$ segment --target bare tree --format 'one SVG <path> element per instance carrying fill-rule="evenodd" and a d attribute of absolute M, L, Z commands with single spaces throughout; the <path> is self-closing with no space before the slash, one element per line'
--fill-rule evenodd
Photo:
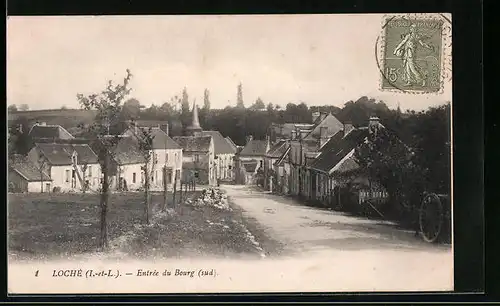
<path fill-rule="evenodd" d="M 135 132 L 135 136 L 138 142 L 138 147 L 144 159 L 144 165 L 140 168 L 144 173 L 144 198 L 145 196 L 144 205 L 144 222 L 149 225 L 150 205 L 150 192 L 151 178 L 153 175 L 155 167 L 156 167 L 157 159 L 153 151 L 153 143 L 154 137 L 151 126 L 148 128 L 140 128 L 136 134 Z"/>
<path fill-rule="evenodd" d="M 101 194 L 100 205 L 101 209 L 100 218 L 101 223 L 100 227 L 101 233 L 99 242 L 101 250 L 106 250 L 108 247 L 107 217 L 109 197 L 109 187 L 110 164 L 113 153 L 112 149 L 117 143 L 119 139 L 119 135 L 110 135 L 110 130 L 119 126 L 120 120 L 120 115 L 124 100 L 130 92 L 129 83 L 133 76 L 127 68 L 125 77 L 122 83 L 114 85 L 112 81 L 109 81 L 107 87 L 99 93 L 89 95 L 77 94 L 77 98 L 82 108 L 88 110 L 97 110 L 97 115 L 92 125 L 88 126 L 88 133 L 93 139 L 97 148 L 98 154 L 98 160 L 101 167 L 102 176 L 100 192 Z"/>

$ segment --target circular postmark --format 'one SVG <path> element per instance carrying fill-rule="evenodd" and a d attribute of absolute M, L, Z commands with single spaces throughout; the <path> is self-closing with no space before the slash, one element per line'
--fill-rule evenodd
<path fill-rule="evenodd" d="M 376 38 L 375 53 L 377 67 L 380 73 L 380 89 L 384 91 L 417 94 L 442 93 L 445 82 L 451 82 L 452 74 L 451 48 L 452 44 L 451 35 L 451 19 L 443 14 L 396 14 L 389 16 L 385 16 L 382 25 L 381 34 Z"/>

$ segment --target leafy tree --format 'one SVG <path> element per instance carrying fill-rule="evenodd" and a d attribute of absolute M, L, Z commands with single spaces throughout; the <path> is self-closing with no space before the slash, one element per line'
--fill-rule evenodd
<path fill-rule="evenodd" d="M 181 110 L 180 119 L 184 130 L 185 129 L 190 125 L 191 120 L 190 109 L 189 98 L 186 87 L 185 86 L 182 93 L 181 104 Z"/>
<path fill-rule="evenodd" d="M 251 109 L 259 110 L 267 108 L 266 107 L 266 106 L 260 97 L 258 97 L 254 104 L 251 107 Z"/>
<path fill-rule="evenodd" d="M 237 102 L 236 107 L 239 108 L 245 108 L 243 98 L 242 87 L 242 83 L 240 82 L 237 87 Z"/>
<path fill-rule="evenodd" d="M 356 148 L 354 158 L 360 166 L 359 172 L 367 175 L 370 179 L 379 183 L 383 186 L 388 193 L 391 200 L 392 208 L 399 212 L 412 211 L 413 207 L 418 204 L 424 188 L 423 183 L 423 175 L 421 167 L 416 162 L 415 153 L 392 132 L 385 128 L 379 128 L 377 133 L 371 133 L 367 141 Z"/>
<path fill-rule="evenodd" d="M 23 116 L 19 116 L 9 124 L 8 147 L 8 155 L 17 154 L 26 155 L 32 147 L 32 141 L 29 135 L 29 131 L 30 125 L 29 120 Z"/>
<path fill-rule="evenodd" d="M 77 94 L 77 99 L 82 108 L 86 110 L 95 110 L 97 113 L 93 124 L 87 127 L 89 136 L 91 136 L 95 148 L 96 148 L 99 162 L 103 176 L 101 182 L 101 186 L 100 191 L 101 195 L 100 202 L 101 211 L 100 216 L 100 229 L 101 231 L 99 243 L 100 248 L 104 250 L 108 248 L 108 231 L 107 218 L 109 198 L 109 187 L 110 163 L 113 156 L 112 150 L 119 141 L 119 136 L 109 134 L 115 128 L 120 126 L 120 114 L 123 106 L 123 102 L 130 92 L 129 83 L 133 76 L 127 68 L 125 77 L 122 83 L 114 85 L 112 81 L 109 81 L 107 87 L 100 92 L 88 95 Z"/>
<path fill-rule="evenodd" d="M 13 113 L 18 111 L 17 106 L 14 104 L 12 104 L 8 106 L 8 113 Z"/>
<path fill-rule="evenodd" d="M 209 111 L 211 106 L 210 99 L 210 94 L 208 89 L 205 89 L 204 92 L 204 105 L 203 109 L 207 111 Z"/>
<path fill-rule="evenodd" d="M 336 115 L 338 119 L 342 122 L 346 121 L 350 121 L 356 126 L 365 126 L 371 116 L 376 116 L 383 120 L 387 119 L 391 112 L 385 103 L 382 101 L 377 102 L 377 101 L 364 96 L 360 98 L 355 102 L 349 100 L 340 111 Z"/>
<path fill-rule="evenodd" d="M 127 100 L 124 104 L 121 112 L 122 120 L 134 120 L 138 118 L 140 113 L 141 106 L 139 101 L 134 98 L 132 98 Z"/>
<path fill-rule="evenodd" d="M 29 108 L 28 104 L 21 104 L 20 106 L 19 104 L 18 110 L 21 111 L 28 111 L 29 109 Z"/>

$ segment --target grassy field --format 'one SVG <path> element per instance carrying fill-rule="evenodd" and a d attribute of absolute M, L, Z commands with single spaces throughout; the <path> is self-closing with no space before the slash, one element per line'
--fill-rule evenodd
<path fill-rule="evenodd" d="M 197 207 L 186 203 L 162 213 L 159 208 L 162 203 L 161 194 L 152 194 L 152 220 L 150 225 L 143 225 L 143 195 L 139 193 L 111 194 L 108 217 L 108 229 L 110 245 L 109 254 L 121 254 L 120 256 L 139 258 L 158 258 L 212 256 L 258 256 L 262 253 L 248 237 L 248 231 L 241 214 L 237 210 L 230 211 L 222 210 L 209 206 Z M 75 256 L 89 256 L 97 251 L 99 236 L 99 196 L 94 194 L 27 194 L 23 195 L 9 194 L 8 212 L 9 232 L 9 256 L 14 260 L 64 258 Z M 250 224 L 252 231 L 257 231 L 256 237 L 264 237 L 261 231 Z M 199 193 L 191 193 L 188 197 L 195 198 Z"/>
<path fill-rule="evenodd" d="M 48 124 L 57 124 L 62 126 L 68 128 L 75 126 L 79 123 L 83 123 L 88 124 L 92 123 L 95 118 L 96 113 L 94 111 L 90 111 L 78 109 L 51 109 L 47 110 L 21 111 L 8 114 L 8 118 L 9 122 L 18 119 L 19 117 L 23 117 L 33 124 L 37 121 L 41 122 L 45 122 Z"/>

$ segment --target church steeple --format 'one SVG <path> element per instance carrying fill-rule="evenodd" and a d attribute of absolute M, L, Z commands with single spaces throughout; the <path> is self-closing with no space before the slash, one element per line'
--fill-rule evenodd
<path fill-rule="evenodd" d="M 192 136 L 196 136 L 196 134 L 202 131 L 202 129 L 199 122 L 198 111 L 198 109 L 196 105 L 196 101 L 194 99 L 193 103 L 192 116 L 192 122 L 190 126 L 187 129 L 188 134 Z"/>

